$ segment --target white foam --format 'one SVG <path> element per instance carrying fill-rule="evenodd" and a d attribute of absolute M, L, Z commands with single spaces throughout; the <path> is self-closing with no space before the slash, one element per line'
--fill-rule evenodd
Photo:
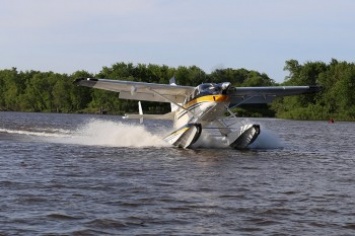
<path fill-rule="evenodd" d="M 166 129 L 162 129 L 158 132 L 153 133 L 147 130 L 145 126 L 137 124 L 131 124 L 120 122 L 116 122 L 98 119 L 93 119 L 74 130 L 70 130 L 50 128 L 41 128 L 30 130 L 19 130 L 0 128 L 0 132 L 4 133 L 39 137 L 37 138 L 45 137 L 44 141 L 57 143 L 104 146 L 115 147 L 169 147 L 170 145 L 163 140 L 163 137 L 169 133 Z M 263 126 L 261 124 L 261 132 L 259 136 L 250 147 L 254 149 L 273 149 L 283 147 L 282 142 L 278 136 Z M 214 134 L 205 130 L 203 130 L 199 139 L 193 146 L 193 148 L 229 148 L 228 144 L 220 135 L 218 131 Z M 233 125 L 233 129 L 239 129 L 241 125 L 251 124 L 255 123 L 245 119 L 237 124 Z"/>
<path fill-rule="evenodd" d="M 226 142 L 220 137 L 214 136 L 207 132 L 202 131 L 200 138 L 198 139 L 196 143 L 191 146 L 194 148 L 229 148 Z"/>
<path fill-rule="evenodd" d="M 261 129 L 260 133 L 258 137 L 250 146 L 250 148 L 257 149 L 274 149 L 281 148 L 284 146 L 281 140 L 278 136 L 278 135 L 269 130 L 261 125 Z"/>
<path fill-rule="evenodd" d="M 274 133 L 266 128 L 264 125 L 260 124 L 261 131 L 258 137 L 249 147 L 253 149 L 274 149 L 281 148 L 284 146 L 280 138 Z M 200 139 L 192 146 L 195 148 L 229 148 L 227 141 L 222 138 L 219 133 L 216 135 L 211 134 L 211 132 L 206 132 L 202 131 Z M 244 119 L 239 122 L 231 126 L 231 130 L 239 130 L 242 126 L 246 125 L 250 125 L 256 123 L 246 119 Z"/>
<path fill-rule="evenodd" d="M 241 120 L 233 127 L 235 128 L 239 128 L 244 125 L 255 124 L 255 123 L 260 125 L 260 133 L 258 137 L 249 147 L 253 149 L 274 149 L 281 148 L 284 146 L 281 139 L 278 136 L 278 135 L 268 129 L 264 124 L 260 123 L 260 119 L 256 122 L 246 118 Z"/>
<path fill-rule="evenodd" d="M 143 125 L 139 125 L 127 124 L 120 122 L 116 122 L 100 120 L 92 120 L 85 124 L 76 130 L 69 138 L 62 140 L 64 142 L 76 144 L 87 145 L 111 146 L 114 147 L 156 147 L 169 146 L 166 142 L 165 143 L 159 135 L 153 134 L 146 129 Z"/>
<path fill-rule="evenodd" d="M 20 130 L 10 129 L 0 128 L 0 133 L 14 134 L 17 135 L 35 136 L 44 137 L 67 137 L 70 132 L 71 131 L 60 129 L 51 129 L 33 130 L 24 130 L 18 129 Z"/>

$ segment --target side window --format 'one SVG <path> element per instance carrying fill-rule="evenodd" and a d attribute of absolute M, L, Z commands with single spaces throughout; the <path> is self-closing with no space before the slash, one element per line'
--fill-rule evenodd
<path fill-rule="evenodd" d="M 195 89 L 193 96 L 194 94 L 194 98 L 195 97 L 199 95 L 199 89 Z"/>

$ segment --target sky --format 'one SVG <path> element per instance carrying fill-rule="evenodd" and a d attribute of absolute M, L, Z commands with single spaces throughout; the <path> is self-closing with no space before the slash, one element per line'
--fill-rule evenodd
<path fill-rule="evenodd" d="M 313 61 L 321 61 L 328 63 L 334 58 L 340 61 L 355 62 L 355 1 L 350 0 L 171 0 L 0 0 L 0 69 L 9 69 L 13 67 L 23 71 L 29 70 L 50 71 L 70 74 L 82 69 L 94 74 L 100 72 L 103 66 L 109 67 L 118 62 L 166 65 L 170 67 L 187 66 L 197 66 L 207 73 L 220 69 L 228 68 L 253 70 L 266 74 L 277 82 L 283 82 L 289 72 L 283 70 L 286 60 L 294 59 L 302 63 Z"/>

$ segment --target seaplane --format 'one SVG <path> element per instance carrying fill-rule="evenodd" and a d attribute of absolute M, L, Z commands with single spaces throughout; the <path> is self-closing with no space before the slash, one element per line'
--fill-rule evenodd
<path fill-rule="evenodd" d="M 77 85 L 117 92 L 119 93 L 119 99 L 138 100 L 138 114 L 126 114 L 124 118 L 131 119 L 135 119 L 172 120 L 174 130 L 163 138 L 165 141 L 174 146 L 182 148 L 193 148 L 193 146 L 199 139 L 203 130 L 210 130 L 214 129 L 219 136 L 218 140 L 235 149 L 248 149 L 253 142 L 257 139 L 261 131 L 259 124 L 246 124 L 241 126 L 237 129 L 234 128 L 235 121 L 230 122 L 231 116 L 234 121 L 238 119 L 231 109 L 244 104 L 263 104 L 272 102 L 277 97 L 313 93 L 320 91 L 320 86 L 278 86 L 256 87 L 234 87 L 230 82 L 216 83 L 204 83 L 197 86 L 198 87 L 177 85 L 174 77 L 168 82 L 171 84 L 164 84 L 128 81 L 108 79 L 90 78 L 78 78 L 73 83 Z M 164 102 L 171 104 L 171 112 L 164 114 L 143 114 L 141 101 Z M 229 118 L 225 115 L 229 113 Z"/>

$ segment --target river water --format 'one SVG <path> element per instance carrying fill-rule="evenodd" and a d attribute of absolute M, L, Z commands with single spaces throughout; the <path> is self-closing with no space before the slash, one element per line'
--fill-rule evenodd
<path fill-rule="evenodd" d="M 337 121 L 332 125 L 324 121 L 295 121 L 275 119 L 254 119 L 242 121 L 261 124 L 261 134 L 251 150 L 239 151 L 219 146 L 207 141 L 192 150 L 177 149 L 161 141 L 161 137 L 169 128 L 169 122 L 146 122 L 142 125 L 113 116 L 52 114 L 0 112 L 0 235 L 229 235 L 355 235 L 355 146 L 355 124 Z"/>

